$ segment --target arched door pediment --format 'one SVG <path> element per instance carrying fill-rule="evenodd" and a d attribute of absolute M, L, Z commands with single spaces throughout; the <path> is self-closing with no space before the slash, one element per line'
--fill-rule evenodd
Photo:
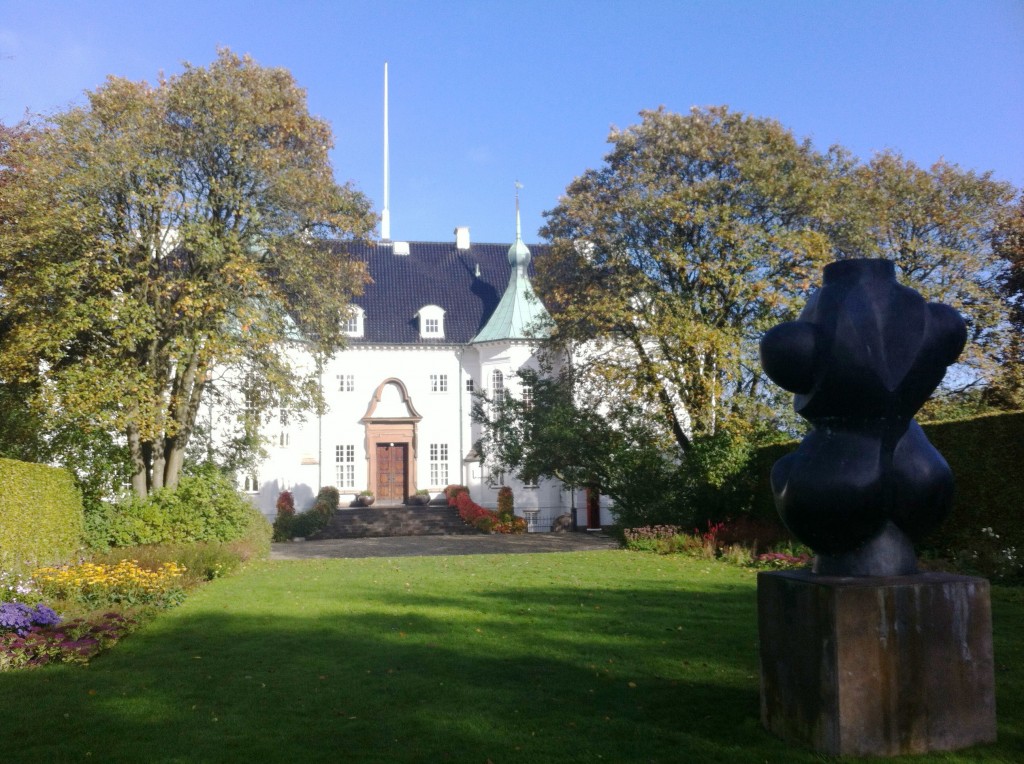
<path fill-rule="evenodd" d="M 417 422 L 423 419 L 413 405 L 407 389 L 403 382 L 396 378 L 390 378 L 383 381 L 376 389 L 370 401 L 367 411 L 362 420 L 363 422 L 380 421 L 408 421 Z"/>

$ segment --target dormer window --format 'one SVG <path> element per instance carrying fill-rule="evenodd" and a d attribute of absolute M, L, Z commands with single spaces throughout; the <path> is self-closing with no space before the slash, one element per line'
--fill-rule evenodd
<path fill-rule="evenodd" d="M 348 313 L 344 315 L 341 320 L 341 329 L 344 334 L 349 337 L 362 337 L 364 333 L 364 310 L 358 306 L 350 306 Z"/>
<path fill-rule="evenodd" d="M 434 305 L 429 305 L 421 308 L 418 314 L 419 320 L 420 334 L 421 338 L 428 339 L 444 339 L 444 311 L 441 307 Z"/>

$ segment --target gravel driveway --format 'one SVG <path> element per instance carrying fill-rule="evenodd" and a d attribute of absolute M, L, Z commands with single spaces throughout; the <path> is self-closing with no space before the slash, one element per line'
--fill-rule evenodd
<path fill-rule="evenodd" d="M 270 560 L 286 560 L 336 558 L 427 556 L 444 556 L 484 554 L 532 553 L 611 550 L 619 548 L 618 542 L 601 532 L 564 533 L 488 534 L 470 535 L 382 537 L 277 543 L 271 545 Z"/>

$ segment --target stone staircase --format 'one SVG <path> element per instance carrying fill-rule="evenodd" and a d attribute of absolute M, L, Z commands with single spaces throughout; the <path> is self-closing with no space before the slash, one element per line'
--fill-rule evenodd
<path fill-rule="evenodd" d="M 461 521 L 456 508 L 444 506 L 406 506 L 384 507 L 372 506 L 337 509 L 328 526 L 312 538 L 317 539 L 354 538 L 397 536 L 477 534 L 481 532 Z"/>

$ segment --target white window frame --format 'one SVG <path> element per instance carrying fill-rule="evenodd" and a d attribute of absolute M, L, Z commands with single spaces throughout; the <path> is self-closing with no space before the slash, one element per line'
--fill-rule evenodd
<path fill-rule="evenodd" d="M 497 403 L 503 400 L 505 393 L 504 373 L 498 369 L 493 369 L 491 377 L 491 391 L 494 402 Z"/>
<path fill-rule="evenodd" d="M 355 446 L 352 444 L 337 444 L 335 448 L 336 482 L 336 487 L 340 490 L 355 489 Z"/>
<path fill-rule="evenodd" d="M 532 409 L 534 402 L 534 390 L 532 385 L 526 384 L 522 384 L 522 401 L 523 407 L 527 410 Z"/>
<path fill-rule="evenodd" d="M 430 391 L 433 393 L 448 393 L 448 375 L 443 373 L 433 373 L 429 375 L 430 381 Z"/>
<path fill-rule="evenodd" d="M 353 374 L 337 374 L 336 378 L 338 382 L 338 392 L 354 392 L 355 386 Z"/>
<path fill-rule="evenodd" d="M 349 337 L 354 337 L 356 338 L 364 336 L 365 318 L 365 314 L 362 308 L 357 306 L 351 306 L 351 313 L 343 317 L 340 322 L 342 333 Z"/>
<path fill-rule="evenodd" d="M 447 443 L 430 443 L 429 448 L 430 480 L 431 487 L 443 487 L 449 484 L 449 449 Z"/>
<path fill-rule="evenodd" d="M 436 305 L 428 305 L 421 308 L 418 313 L 421 338 L 430 339 L 443 339 L 445 335 L 444 319 L 445 313 L 444 309 Z"/>

